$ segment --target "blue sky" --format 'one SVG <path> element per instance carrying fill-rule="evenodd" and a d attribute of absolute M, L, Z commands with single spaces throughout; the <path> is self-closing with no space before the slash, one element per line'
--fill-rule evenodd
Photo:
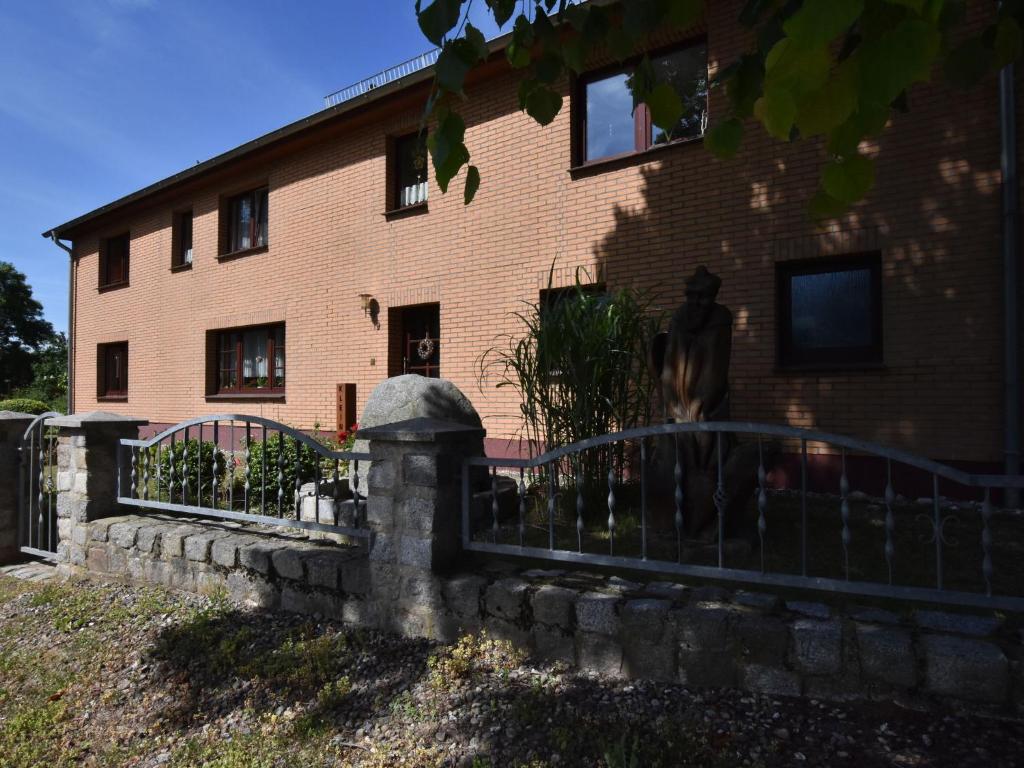
<path fill-rule="evenodd" d="M 320 109 L 324 95 L 431 48 L 417 27 L 412 0 L 247 0 L 0 0 L 0 225 L 0 260 L 12 261 L 26 275 L 49 320 L 60 330 L 67 330 L 67 262 L 65 253 L 39 235 L 42 231 Z M 490 38 L 497 31 L 474 11 L 474 19 Z"/>

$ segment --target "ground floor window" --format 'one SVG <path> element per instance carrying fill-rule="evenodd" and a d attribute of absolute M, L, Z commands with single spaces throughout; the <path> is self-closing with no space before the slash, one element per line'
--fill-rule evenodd
<path fill-rule="evenodd" d="M 97 395 L 99 399 L 127 398 L 128 392 L 128 342 L 118 342 L 98 345 L 97 356 Z"/>
<path fill-rule="evenodd" d="M 821 259 L 777 264 L 778 302 L 778 335 L 779 363 L 784 366 L 806 366 L 851 367 L 882 362 L 881 258 L 878 251 L 835 259 Z"/>
<path fill-rule="evenodd" d="M 276 324 L 219 331 L 216 332 L 216 394 L 264 393 L 271 394 L 283 393 L 285 389 L 285 324 Z"/>

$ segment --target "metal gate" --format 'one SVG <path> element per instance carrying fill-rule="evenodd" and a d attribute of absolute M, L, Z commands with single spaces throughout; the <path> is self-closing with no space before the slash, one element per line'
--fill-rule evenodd
<path fill-rule="evenodd" d="M 18 504 L 19 514 L 19 544 L 22 552 L 48 559 L 55 559 L 58 541 L 57 520 L 57 429 L 45 426 L 46 419 L 62 415 L 55 412 L 49 412 L 35 418 L 23 435 L 19 449 L 20 463 Z"/>

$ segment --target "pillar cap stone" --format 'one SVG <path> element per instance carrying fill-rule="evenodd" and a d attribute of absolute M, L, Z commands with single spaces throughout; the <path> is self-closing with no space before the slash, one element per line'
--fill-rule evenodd
<path fill-rule="evenodd" d="M 371 441 L 378 440 L 398 442 L 433 442 L 453 439 L 482 438 L 487 434 L 485 429 L 443 420 L 425 417 L 418 417 L 393 423 L 357 430 L 357 438 Z"/>
<path fill-rule="evenodd" d="M 32 414 L 4 410 L 0 410 L 0 421 L 31 421 L 38 417 Z"/>
<path fill-rule="evenodd" d="M 123 426 L 144 426 L 149 424 L 149 420 L 101 411 L 90 412 L 49 418 L 45 421 L 46 426 L 69 428 L 78 428 L 108 424 Z"/>

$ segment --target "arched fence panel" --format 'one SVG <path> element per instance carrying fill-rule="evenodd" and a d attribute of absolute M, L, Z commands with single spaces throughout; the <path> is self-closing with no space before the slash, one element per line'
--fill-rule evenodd
<path fill-rule="evenodd" d="M 342 450 L 340 446 L 264 417 L 230 414 L 201 417 L 179 423 L 146 440 L 121 439 L 118 457 L 117 498 L 122 505 L 301 529 L 365 539 L 370 536 L 365 524 L 366 488 L 360 486 L 359 462 L 369 462 L 369 454 Z"/>
<path fill-rule="evenodd" d="M 741 422 L 706 422 L 637 428 L 594 438 L 525 459 L 471 458 L 463 466 L 462 545 L 468 551 L 570 564 L 603 566 L 755 585 L 1024 611 L 1024 516 L 999 505 L 1005 490 L 1024 488 L 1023 476 L 974 474 L 909 453 L 854 438 L 795 427 Z"/>
<path fill-rule="evenodd" d="M 48 412 L 36 417 L 29 425 L 23 434 L 19 448 L 18 521 L 20 550 L 25 553 L 51 560 L 55 558 L 58 541 L 57 510 L 57 429 L 44 426 L 46 419 L 62 415 L 56 412 Z"/>

